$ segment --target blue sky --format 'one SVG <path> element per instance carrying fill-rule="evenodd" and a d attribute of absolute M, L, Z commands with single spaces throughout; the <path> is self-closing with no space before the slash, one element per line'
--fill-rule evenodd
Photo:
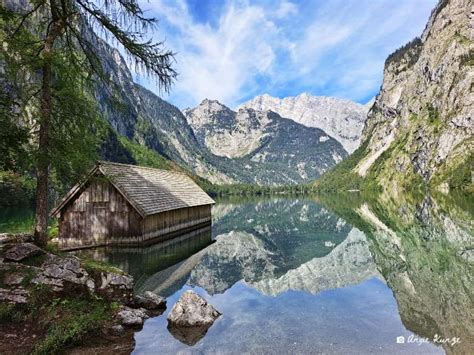
<path fill-rule="evenodd" d="M 364 103 L 377 94 L 382 81 L 384 61 L 387 55 L 416 36 L 420 35 L 437 0 L 307 0 L 303 1 L 275 0 L 242 1 L 238 0 L 153 0 L 141 2 L 142 8 L 161 22 L 152 35 L 156 41 L 166 40 L 166 46 L 176 53 L 176 67 L 179 75 L 169 94 L 161 94 L 153 81 L 135 73 L 136 80 L 180 108 L 195 106 L 205 98 L 216 99 L 232 108 L 254 96 L 266 93 L 276 97 L 294 96 L 304 92 L 315 95 L 336 96 Z"/>

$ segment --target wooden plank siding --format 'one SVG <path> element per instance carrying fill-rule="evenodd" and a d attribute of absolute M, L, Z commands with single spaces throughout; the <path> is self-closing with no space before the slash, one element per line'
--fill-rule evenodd
<path fill-rule="evenodd" d="M 59 245 L 61 249 L 70 249 L 106 245 L 133 245 L 156 239 L 166 239 L 166 235 L 183 230 L 190 230 L 195 227 L 211 224 L 211 205 L 204 205 L 177 209 L 149 215 L 143 218 L 112 184 L 105 179 L 92 178 L 81 189 L 60 211 L 59 228 Z"/>

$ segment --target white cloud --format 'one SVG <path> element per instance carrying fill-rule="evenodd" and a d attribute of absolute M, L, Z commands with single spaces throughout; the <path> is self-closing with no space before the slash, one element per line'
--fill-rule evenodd
<path fill-rule="evenodd" d="M 176 52 L 178 79 L 168 100 L 182 107 L 195 105 L 205 98 L 217 99 L 231 107 L 252 96 L 266 92 L 276 96 L 297 95 L 304 90 L 313 94 L 338 96 L 361 101 L 376 93 L 381 83 L 384 59 L 389 53 L 422 32 L 432 7 L 436 5 L 436 0 L 377 0 L 330 0 L 301 0 L 298 4 L 285 0 L 277 2 L 269 0 L 227 0 L 224 5 L 211 11 L 213 18 L 196 17 L 188 7 L 184 0 L 160 0 L 142 4 L 144 8 L 150 8 L 152 14 L 161 20 L 156 39 L 161 41 L 165 35 L 167 46 Z"/>
<path fill-rule="evenodd" d="M 261 7 L 248 5 L 243 6 L 233 3 L 229 3 L 217 22 L 217 26 L 195 22 L 185 4 L 181 2 L 176 6 L 171 6 L 164 2 L 154 2 L 152 8 L 160 18 L 164 18 L 172 27 L 173 37 L 167 39 L 167 45 L 177 53 L 177 60 L 179 75 L 178 81 L 173 89 L 173 97 L 179 101 L 180 106 L 187 105 L 193 105 L 205 98 L 217 99 L 230 105 L 236 104 L 242 91 L 248 89 L 258 75 L 270 75 L 276 56 L 272 44 L 277 33 L 277 29 L 272 21 L 268 20 L 265 12 Z"/>
<path fill-rule="evenodd" d="M 279 5 L 278 9 L 276 10 L 275 15 L 278 18 L 284 18 L 288 16 L 292 16 L 297 14 L 298 13 L 298 9 L 297 5 L 291 2 L 287 1 L 282 1 Z"/>

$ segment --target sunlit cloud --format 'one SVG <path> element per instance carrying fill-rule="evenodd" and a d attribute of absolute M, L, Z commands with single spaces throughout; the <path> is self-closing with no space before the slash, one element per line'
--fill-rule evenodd
<path fill-rule="evenodd" d="M 391 52 L 421 33 L 437 0 L 392 0 L 278 1 L 261 0 L 253 1 L 228 0 L 224 2 L 199 2 L 197 6 L 191 2 L 171 0 L 143 2 L 142 6 L 161 21 L 155 36 L 156 41 L 166 39 L 166 45 L 176 53 L 178 79 L 167 99 L 182 108 L 195 105 L 205 98 L 216 99 L 232 107 L 256 95 L 267 93 L 279 97 L 296 95 L 304 91 L 317 95 L 339 96 L 361 102 L 367 101 L 377 93 L 381 83 L 385 58 Z M 152 82 L 139 78 L 140 83 L 157 92 Z"/>

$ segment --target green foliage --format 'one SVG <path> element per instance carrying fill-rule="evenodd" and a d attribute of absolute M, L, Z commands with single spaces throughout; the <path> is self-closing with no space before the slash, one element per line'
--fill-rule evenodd
<path fill-rule="evenodd" d="M 461 56 L 461 65 L 464 66 L 474 66 L 474 49 L 469 49 L 469 51 L 468 53 Z"/>
<path fill-rule="evenodd" d="M 35 180 L 27 176 L 22 176 L 18 173 L 10 171 L 0 171 L 0 207 L 6 207 L 17 206 L 26 204 L 31 205 L 34 199 L 35 184 Z"/>
<path fill-rule="evenodd" d="M 474 171 L 474 154 L 471 153 L 467 159 L 463 163 L 459 164 L 456 168 L 450 171 L 447 177 L 448 186 L 452 189 L 459 190 L 463 190 L 469 192 L 474 192 L 474 188 L 472 172 Z"/>
<path fill-rule="evenodd" d="M 431 104 L 428 104 L 426 108 L 427 109 L 429 124 L 435 127 L 437 127 L 441 124 L 439 110 Z"/>
<path fill-rule="evenodd" d="M 36 345 L 33 351 L 34 354 L 47 354 L 56 353 L 63 350 L 67 346 L 75 344 L 83 340 L 86 335 L 100 329 L 101 325 L 111 318 L 111 315 L 114 309 L 113 305 L 101 300 L 56 299 L 54 299 L 44 310 L 44 315 L 43 322 L 49 325 L 46 337 Z M 56 315 L 60 315 L 59 319 L 55 319 Z"/>
<path fill-rule="evenodd" d="M 348 157 L 342 161 L 332 169 L 324 174 L 316 181 L 315 185 L 317 191 L 322 191 L 331 192 L 353 190 L 360 190 L 364 188 L 364 182 L 363 178 L 353 171 L 353 170 L 362 159 L 366 156 L 369 139 L 366 139 L 364 143 Z"/>
<path fill-rule="evenodd" d="M 2 302 L 4 303 L 0 303 L 0 324 L 12 322 L 18 322 L 24 319 L 25 314 L 24 309 L 13 304 L 8 304 L 10 303 Z"/>
<path fill-rule="evenodd" d="M 155 151 L 143 145 L 131 141 L 127 138 L 121 135 L 119 138 L 120 143 L 130 152 L 137 165 L 168 170 L 171 168 L 171 162 L 159 154 Z"/>
<path fill-rule="evenodd" d="M 214 196 L 246 196 L 269 195 L 285 195 L 308 194 L 313 192 L 316 190 L 312 184 L 285 185 L 271 186 L 248 184 L 231 184 L 229 185 L 212 185 L 207 187 L 207 192 Z"/>
<path fill-rule="evenodd" d="M 400 48 L 399 48 L 388 56 L 385 62 L 385 68 L 387 68 L 390 64 L 395 63 L 400 63 L 404 58 L 407 62 L 407 66 L 410 67 L 414 65 L 417 61 L 419 57 L 421 51 L 422 45 L 421 38 L 417 37 Z"/>
<path fill-rule="evenodd" d="M 465 45 L 469 45 L 472 41 L 467 37 L 463 35 L 457 31 L 456 30 L 454 37 L 455 35 L 455 38 L 460 44 Z"/>

